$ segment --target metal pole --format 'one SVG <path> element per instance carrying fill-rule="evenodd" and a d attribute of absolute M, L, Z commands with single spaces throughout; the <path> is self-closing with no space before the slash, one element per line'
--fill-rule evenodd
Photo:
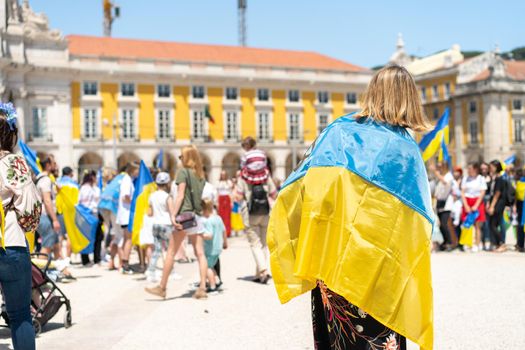
<path fill-rule="evenodd" d="M 117 150 L 116 146 L 117 136 L 117 126 L 116 113 L 114 113 L 113 116 L 113 122 L 112 126 L 113 132 L 113 145 L 112 143 L 113 156 L 114 166 L 117 171 L 120 169 L 118 169 L 117 156 Z"/>

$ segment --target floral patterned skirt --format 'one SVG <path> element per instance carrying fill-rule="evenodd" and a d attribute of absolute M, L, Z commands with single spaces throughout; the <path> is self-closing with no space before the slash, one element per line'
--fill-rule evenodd
<path fill-rule="evenodd" d="M 406 339 L 400 335 L 381 324 L 361 309 L 349 303 L 346 299 L 332 291 L 322 282 L 318 280 L 318 285 L 312 292 L 312 316 L 315 347 L 318 350 L 327 350 L 331 349 L 336 350 L 406 350 Z"/>

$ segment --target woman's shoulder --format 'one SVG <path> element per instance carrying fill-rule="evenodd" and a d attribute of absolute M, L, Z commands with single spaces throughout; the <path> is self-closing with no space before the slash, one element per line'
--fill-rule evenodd
<path fill-rule="evenodd" d="M 23 156 L 19 154 L 10 153 L 3 156 L 0 160 L 0 176 L 12 186 L 21 185 L 32 182 L 31 177 L 31 171 Z"/>

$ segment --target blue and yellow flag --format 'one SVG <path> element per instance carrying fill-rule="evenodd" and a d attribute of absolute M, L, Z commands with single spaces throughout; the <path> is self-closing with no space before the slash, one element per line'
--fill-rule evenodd
<path fill-rule="evenodd" d="M 419 144 L 422 154 L 423 159 L 425 162 L 435 155 L 441 147 L 443 140 L 446 146 L 449 142 L 449 108 L 447 107 L 442 115 L 438 121 L 434 129 L 429 133 L 424 136 Z"/>
<path fill-rule="evenodd" d="M 42 166 L 41 168 L 39 157 L 38 159 L 36 152 L 33 150 L 26 144 L 21 140 L 19 140 L 18 143 L 20 149 L 24 157 L 31 168 L 35 175 L 36 176 L 38 176 L 42 170 Z"/>
<path fill-rule="evenodd" d="M 270 250 L 271 269 L 279 299 L 283 303 L 314 288 L 317 280 L 322 280 L 329 288 L 368 313 L 384 325 L 417 343 L 425 350 L 433 348 L 433 303 L 430 259 L 432 226 L 434 217 L 426 171 L 417 144 L 404 128 L 388 126 L 366 118 L 357 119 L 350 115 L 338 119 L 325 129 L 307 153 L 305 159 L 284 183 L 271 213 L 267 239 Z"/>
<path fill-rule="evenodd" d="M 115 215 L 117 215 L 118 209 L 120 189 L 121 182 L 124 177 L 124 174 L 118 174 L 114 179 L 109 182 L 101 193 L 101 198 L 98 207 L 99 209 L 103 209 L 111 211 Z"/>
<path fill-rule="evenodd" d="M 156 185 L 154 182 L 150 172 L 143 161 L 141 159 L 139 174 L 136 183 L 130 210 L 130 216 L 129 227 L 131 231 L 133 245 L 140 245 L 140 230 L 142 229 L 144 216 L 147 215 L 149 204 L 149 197 L 156 189 Z"/>
<path fill-rule="evenodd" d="M 448 163 L 449 169 L 452 169 L 452 161 L 450 155 L 449 155 L 447 146 L 445 140 L 445 138 L 443 137 L 441 145 L 441 149 L 440 149 L 438 157 L 438 161 L 442 162 L 444 161 Z"/>
<path fill-rule="evenodd" d="M 89 237 L 86 237 L 78 228 L 75 220 L 77 213 L 75 208 L 78 202 L 79 192 L 79 186 L 74 180 L 68 177 L 62 177 L 57 181 L 58 193 L 56 199 L 56 206 L 58 212 L 62 213 L 64 220 L 65 228 L 71 243 L 71 248 L 74 253 L 78 253 L 88 246 L 90 242 Z"/>

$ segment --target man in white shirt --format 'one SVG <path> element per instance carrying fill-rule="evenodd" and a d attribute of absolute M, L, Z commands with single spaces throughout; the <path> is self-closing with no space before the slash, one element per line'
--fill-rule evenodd
<path fill-rule="evenodd" d="M 40 161 L 43 170 L 37 177 L 35 182 L 43 201 L 41 220 L 37 230 L 42 239 L 42 244 L 41 253 L 48 254 L 54 253 L 54 259 L 61 259 L 59 241 L 59 235 L 61 228 L 56 212 L 56 203 L 55 205 L 56 192 L 55 187 L 50 177 L 56 170 L 57 166 L 53 155 L 49 155 Z"/>
<path fill-rule="evenodd" d="M 138 176 L 139 166 L 137 163 L 133 162 L 128 164 L 126 168 L 125 174 L 120 185 L 119 201 L 116 221 L 117 225 L 122 229 L 124 235 L 122 267 L 121 272 L 125 274 L 132 274 L 133 272 L 129 266 L 129 259 L 132 248 L 132 241 L 131 228 L 128 227 L 130 219 L 130 209 L 134 191 L 133 179 Z"/>

